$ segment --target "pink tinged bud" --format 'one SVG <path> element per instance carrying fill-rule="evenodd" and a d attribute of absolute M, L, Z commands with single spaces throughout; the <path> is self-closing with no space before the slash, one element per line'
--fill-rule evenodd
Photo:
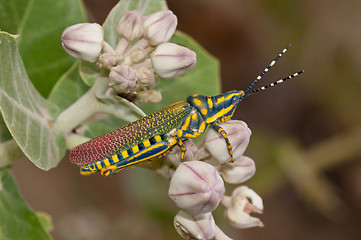
<path fill-rule="evenodd" d="M 232 184 L 239 184 L 251 178 L 255 173 L 256 169 L 254 161 L 250 158 L 245 156 L 242 156 L 238 159 L 234 161 L 236 162 L 230 163 L 232 162 L 222 164 L 219 168 L 218 170 L 223 178 L 225 182 Z"/>
<path fill-rule="evenodd" d="M 104 34 L 103 29 L 99 24 L 93 23 L 82 23 L 73 25 L 65 29 L 63 33 L 61 38 L 62 44 L 63 49 L 69 54 L 74 57 L 82 60 L 91 62 L 95 61 L 100 54 L 103 47 L 104 42 L 103 38 Z"/>
<path fill-rule="evenodd" d="M 143 22 L 143 18 L 142 14 L 135 10 L 126 12 L 122 17 L 121 17 L 117 26 L 117 30 L 118 34 L 125 38 L 129 41 L 140 38 L 143 36 L 144 31 Z"/>
<path fill-rule="evenodd" d="M 140 68 L 136 70 L 137 84 L 142 87 L 151 87 L 155 85 L 155 77 L 153 73 L 148 68 L 144 67 L 140 67 Z"/>
<path fill-rule="evenodd" d="M 173 43 L 163 43 L 157 47 L 155 51 L 151 54 L 151 58 L 153 67 L 158 75 L 162 78 L 166 79 L 181 75 L 190 70 L 195 66 L 197 61 L 196 57 L 196 53 L 186 48 Z"/>
<path fill-rule="evenodd" d="M 231 202 L 226 211 L 226 215 L 228 219 L 233 226 L 237 228 L 247 228 L 259 226 L 257 227 L 263 227 L 263 223 L 257 218 L 250 215 L 252 213 L 257 213 L 261 214 L 263 211 L 263 202 L 260 196 L 248 187 L 244 186 L 240 186 L 233 191 L 231 198 Z"/>
<path fill-rule="evenodd" d="M 181 163 L 175 172 L 171 180 L 168 195 L 180 209 L 189 214 L 194 215 L 207 213 L 213 211 L 218 205 L 224 195 L 225 189 L 223 181 L 217 171 L 212 165 L 198 161 L 193 161 L 189 162 L 185 162 Z"/>
<path fill-rule="evenodd" d="M 136 74 L 135 70 L 130 67 L 130 66 L 122 64 L 123 65 L 117 65 L 116 67 L 112 67 L 110 70 L 109 78 L 111 85 L 111 86 L 115 91 L 120 92 L 126 92 L 134 88 L 136 83 Z"/>
<path fill-rule="evenodd" d="M 233 155 L 234 159 L 239 159 L 243 154 L 249 143 L 250 139 L 251 131 L 245 122 L 237 120 L 232 120 L 218 124 L 226 131 L 229 140 L 232 146 Z M 216 131 L 210 128 L 206 135 L 205 140 L 205 147 L 217 161 L 221 164 L 231 161 L 224 138 Z"/>
<path fill-rule="evenodd" d="M 185 140 L 187 141 L 183 141 L 184 145 L 186 148 L 187 150 L 184 159 L 185 162 L 198 160 L 196 158 L 196 156 L 198 149 L 194 143 L 190 140 Z M 179 147 L 174 147 L 169 153 L 167 156 L 167 158 L 174 166 L 178 166 L 180 162 L 181 151 Z"/>
<path fill-rule="evenodd" d="M 177 18 L 172 11 L 168 10 L 163 10 L 150 15 L 145 17 L 144 24 L 144 37 L 148 40 L 150 44 L 156 46 L 163 43 L 167 42 L 171 38 L 175 31 L 177 26 Z"/>
<path fill-rule="evenodd" d="M 206 240 L 214 238 L 215 234 L 216 227 L 214 219 L 211 212 L 194 216 L 188 214 L 188 213 L 181 211 L 180 210 L 174 219 L 174 224 L 175 228 L 181 237 L 185 239 L 193 239 Z"/>

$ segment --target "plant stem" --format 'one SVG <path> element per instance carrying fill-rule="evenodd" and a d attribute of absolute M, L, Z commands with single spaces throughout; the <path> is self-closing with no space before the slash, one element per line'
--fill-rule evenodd
<path fill-rule="evenodd" d="M 85 94 L 71 106 L 65 110 L 59 115 L 54 123 L 54 128 L 61 132 L 66 134 L 70 132 L 83 122 L 94 114 L 98 111 L 98 106 L 99 102 L 96 96 L 97 93 L 104 93 L 108 87 L 108 80 L 105 78 L 98 78 L 93 85 L 86 94 Z"/>

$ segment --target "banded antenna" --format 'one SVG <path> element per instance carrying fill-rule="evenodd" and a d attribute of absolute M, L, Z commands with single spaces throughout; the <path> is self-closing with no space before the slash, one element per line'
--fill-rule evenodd
<path fill-rule="evenodd" d="M 287 77 L 281 79 L 277 81 L 261 87 L 250 92 L 249 92 L 253 87 L 269 70 L 279 59 L 291 46 L 291 44 L 286 47 L 286 48 L 282 50 L 282 52 L 278 54 L 278 55 L 264 70 L 247 88 L 244 92 L 246 94 L 240 99 L 242 99 L 253 94 L 257 92 L 262 91 L 268 88 L 272 87 L 276 85 L 284 82 L 303 73 L 304 72 L 303 70 L 293 74 Z"/>
<path fill-rule="evenodd" d="M 251 95 L 257 92 L 262 91 L 266 89 L 274 86 L 278 84 L 280 84 L 286 81 L 303 73 L 305 71 L 301 70 L 303 71 L 300 71 L 289 76 L 272 83 L 269 84 L 265 86 L 263 86 L 248 93 L 242 97 L 242 99 Z"/>

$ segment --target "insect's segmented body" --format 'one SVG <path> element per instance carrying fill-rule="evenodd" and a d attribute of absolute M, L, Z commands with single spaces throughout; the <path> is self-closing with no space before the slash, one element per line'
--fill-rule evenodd
<path fill-rule="evenodd" d="M 177 144 L 181 150 L 181 160 L 183 160 L 185 155 L 186 149 L 182 141 L 188 138 L 195 138 L 205 132 L 208 127 L 212 127 L 225 139 L 230 157 L 234 162 L 232 148 L 224 129 L 219 126 L 218 123 L 230 120 L 239 102 L 244 98 L 254 93 L 283 82 L 302 73 L 302 71 L 258 89 L 248 92 L 253 86 L 273 65 L 278 59 L 289 48 L 285 48 L 278 56 L 263 72 L 245 91 L 231 91 L 215 96 L 194 95 L 190 96 L 184 101 L 177 102 L 114 131 L 89 141 L 76 147 L 71 151 L 70 160 L 74 163 L 82 165 L 81 170 L 81 175 L 89 175 L 98 172 L 106 176 L 112 175 L 124 168 L 137 163 L 148 160 L 166 153 Z"/>

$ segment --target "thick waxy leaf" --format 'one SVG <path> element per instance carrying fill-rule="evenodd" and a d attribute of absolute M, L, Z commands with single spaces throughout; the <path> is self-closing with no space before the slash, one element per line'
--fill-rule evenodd
<path fill-rule="evenodd" d="M 50 237 L 43 227 L 37 216 L 27 205 L 22 198 L 17 188 L 17 186 L 11 173 L 9 169 L 2 169 L 0 172 L 0 238 L 5 240 L 6 239 L 17 239 L 40 240 L 46 240 L 51 239 Z"/>
<path fill-rule="evenodd" d="M 51 122 L 57 112 L 57 107 L 46 100 L 38 93 L 28 78 L 17 48 L 15 40 L 12 36 L 4 32 L 0 32 L 0 110 L 4 120 L 11 134 L 21 149 L 30 160 L 41 169 L 47 170 L 57 165 L 65 153 L 65 142 L 62 134 L 57 134 L 53 128 Z"/>
<path fill-rule="evenodd" d="M 22 0 L 0 0 L 0 29 L 10 33 L 20 35 L 18 42 L 21 55 L 30 78 L 36 87 L 43 96 L 47 96 L 51 89 L 58 79 L 71 65 L 75 60 L 63 51 L 60 40 L 63 30 L 67 27 L 74 24 L 85 21 L 84 13 L 81 1 L 77 0 L 63 0 L 59 1 L 39 0 L 34 1 Z"/>
<path fill-rule="evenodd" d="M 12 138 L 10 133 L 7 128 L 3 119 L 1 115 L 0 116 L 0 143 L 3 142 Z"/>

